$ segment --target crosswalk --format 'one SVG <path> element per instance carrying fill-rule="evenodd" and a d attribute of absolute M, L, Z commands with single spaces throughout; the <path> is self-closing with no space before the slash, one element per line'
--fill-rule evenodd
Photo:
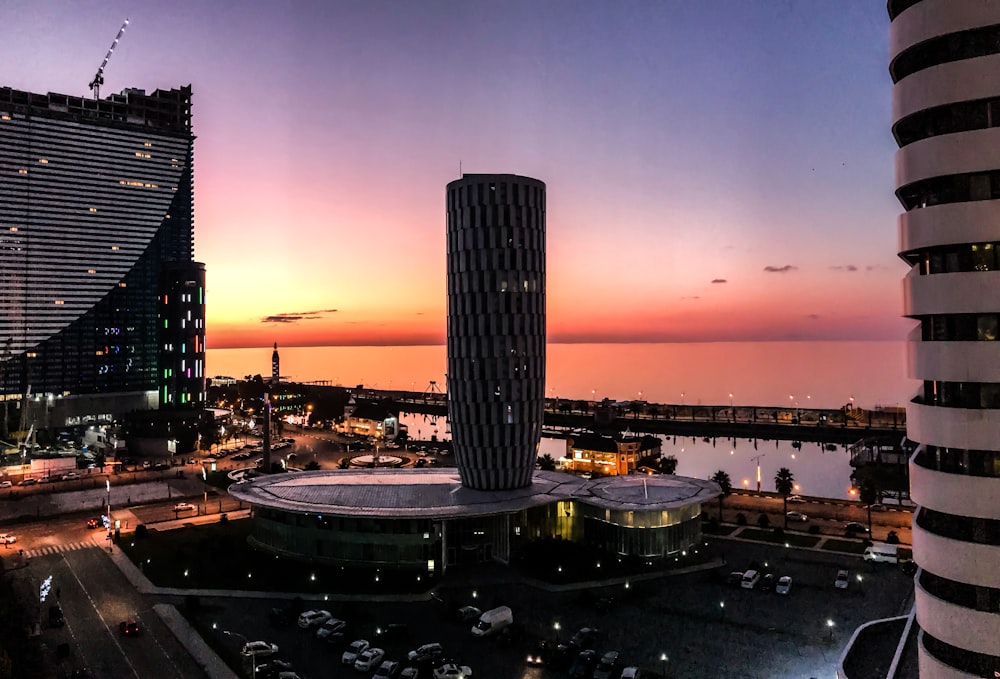
<path fill-rule="evenodd" d="M 24 556 L 30 558 L 73 551 L 90 548 L 103 546 L 103 543 L 94 539 L 57 545 L 50 545 L 30 550 L 25 550 Z"/>

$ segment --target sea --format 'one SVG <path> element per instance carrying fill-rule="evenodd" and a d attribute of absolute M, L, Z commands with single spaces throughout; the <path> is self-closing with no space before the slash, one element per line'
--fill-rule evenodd
<path fill-rule="evenodd" d="M 546 362 L 546 397 L 582 400 L 646 401 L 667 404 L 701 404 L 814 408 L 839 408 L 847 404 L 866 409 L 903 405 L 916 394 L 919 382 L 906 377 L 906 342 L 749 342 L 605 344 L 548 344 Z M 818 443 L 722 438 L 664 437 L 663 454 L 678 458 L 677 474 L 707 479 L 720 469 L 729 473 L 735 487 L 757 488 L 758 464 L 762 490 L 773 491 L 775 472 L 784 466 L 793 473 L 799 494 L 832 498 L 851 498 L 850 466 L 845 446 L 833 450 Z M 429 346 L 347 346 L 279 347 L 281 378 L 291 381 L 316 382 L 390 390 L 447 391 L 447 362 L 445 345 Z M 207 375 L 241 378 L 258 374 L 270 376 L 272 346 L 257 348 L 209 349 L 206 358 Z M 448 426 L 442 419 L 408 414 L 401 417 L 413 436 L 447 438 Z M 538 453 L 560 457 L 565 454 L 565 440 L 545 438 Z"/>

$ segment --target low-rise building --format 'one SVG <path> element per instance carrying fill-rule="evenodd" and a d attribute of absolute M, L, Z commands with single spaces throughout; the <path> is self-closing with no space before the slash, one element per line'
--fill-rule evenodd
<path fill-rule="evenodd" d="M 639 461 L 647 457 L 660 457 L 662 444 L 659 438 L 651 436 L 629 436 L 625 435 L 609 436 L 591 433 L 568 436 L 566 446 L 566 456 L 561 463 L 564 471 L 604 476 L 624 475 L 636 471 Z"/>

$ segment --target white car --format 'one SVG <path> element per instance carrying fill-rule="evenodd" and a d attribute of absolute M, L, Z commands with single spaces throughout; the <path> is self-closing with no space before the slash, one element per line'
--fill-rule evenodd
<path fill-rule="evenodd" d="M 342 655 L 342 664 L 346 665 L 353 666 L 361 653 L 368 649 L 370 645 L 368 641 L 361 639 L 351 643 Z"/>
<path fill-rule="evenodd" d="M 414 650 L 409 651 L 407 656 L 408 662 L 415 663 L 427 662 L 439 658 L 444 654 L 444 650 L 441 644 L 436 642 L 423 645 Z"/>
<path fill-rule="evenodd" d="M 347 623 L 342 620 L 334 618 L 330 618 L 323 623 L 317 630 L 315 635 L 317 639 L 329 641 L 337 637 L 342 636 L 346 629 Z"/>
<path fill-rule="evenodd" d="M 323 624 L 332 619 L 332 615 L 329 611 L 323 610 L 307 610 L 299 615 L 297 622 L 299 628 L 305 629 Z"/>
<path fill-rule="evenodd" d="M 789 594 L 792 583 L 792 578 L 789 576 L 781 576 L 778 581 L 775 588 L 775 593 L 785 595 Z"/>
<path fill-rule="evenodd" d="M 174 505 L 173 509 L 175 512 L 195 510 L 195 506 L 191 503 L 186 502 L 182 502 Z"/>
<path fill-rule="evenodd" d="M 368 672 L 380 665 L 385 655 L 384 649 L 374 647 L 369 647 L 359 654 L 356 659 L 354 665 L 355 670 Z"/>
<path fill-rule="evenodd" d="M 835 587 L 839 589 L 847 589 L 849 584 L 849 572 L 846 570 L 838 570 L 837 575 L 835 581 Z"/>
<path fill-rule="evenodd" d="M 467 666 L 459 666 L 454 663 L 446 663 L 434 669 L 433 673 L 434 679 L 471 679 L 473 673 L 471 668 Z"/>
<path fill-rule="evenodd" d="M 2 533 L 4 534 L 0 534 L 0 544 L 11 544 L 16 543 L 17 539 L 15 535 L 7 533 Z"/>
<path fill-rule="evenodd" d="M 621 674 L 621 679 L 638 679 L 642 676 L 639 668 L 634 666 L 631 666 L 624 668 Z"/>
<path fill-rule="evenodd" d="M 3 480 L 5 481 L 0 481 L 0 488 L 4 488 L 4 489 L 13 487 L 13 483 L 12 482 L 8 480 Z"/>
<path fill-rule="evenodd" d="M 81 478 L 79 474 L 75 472 L 70 472 L 62 475 L 61 479 L 65 481 L 68 480 L 76 480 Z"/>
<path fill-rule="evenodd" d="M 799 495 L 790 495 L 786 498 L 787 503 L 793 504 L 798 503 L 806 503 L 805 499 Z"/>
<path fill-rule="evenodd" d="M 277 644 L 270 643 L 265 641 L 253 641 L 244 645 L 240 653 L 246 657 L 266 657 L 277 654 L 279 650 Z"/>
<path fill-rule="evenodd" d="M 787 519 L 795 521 L 799 521 L 804 522 L 808 521 L 808 516 L 800 512 L 794 511 L 788 511 L 786 514 Z"/>

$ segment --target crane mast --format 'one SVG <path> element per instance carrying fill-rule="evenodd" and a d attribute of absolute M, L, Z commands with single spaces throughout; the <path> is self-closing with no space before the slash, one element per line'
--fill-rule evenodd
<path fill-rule="evenodd" d="M 115 48 L 122 37 L 129 22 L 127 18 L 123 23 L 94 77 L 94 78 L 89 84 L 90 89 L 94 91 L 94 99 L 99 99 L 100 86 L 104 83 L 103 73 L 110 59 Z"/>

